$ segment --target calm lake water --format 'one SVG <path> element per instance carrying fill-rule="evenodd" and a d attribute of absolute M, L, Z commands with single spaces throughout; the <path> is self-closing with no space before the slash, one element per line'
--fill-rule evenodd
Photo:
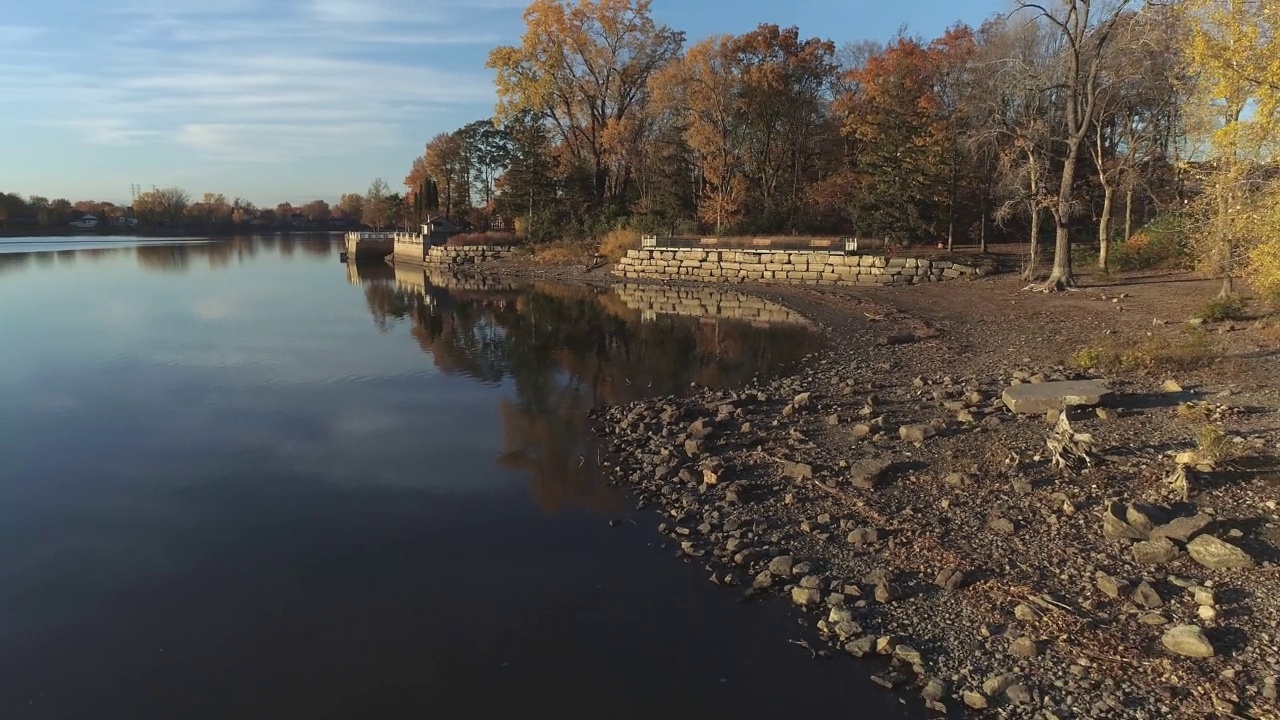
<path fill-rule="evenodd" d="M 812 712 L 844 717 L 896 717 L 907 712 L 866 680 L 867 668 L 846 660 L 817 662 L 787 641 L 800 631 L 778 604 L 744 604 L 657 544 L 656 520 L 598 479 L 585 414 L 592 405 L 680 391 L 692 382 L 726 387 L 786 367 L 817 346 L 803 326 L 662 314 L 635 295 L 569 287 L 463 283 L 405 268 L 343 266 L 327 237 L 163 241 L 0 239 L 0 713 L 1 718 L 257 718 L 588 717 L 780 717 Z"/>

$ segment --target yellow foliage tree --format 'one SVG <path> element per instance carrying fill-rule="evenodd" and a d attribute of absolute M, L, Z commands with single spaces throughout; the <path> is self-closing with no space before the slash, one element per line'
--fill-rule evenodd
<path fill-rule="evenodd" d="M 1203 221 L 1202 231 L 1197 233 L 1196 244 L 1201 263 L 1223 277 L 1222 296 L 1234 294 L 1234 280 L 1242 271 L 1258 279 L 1280 273 L 1280 262 L 1268 272 L 1269 260 L 1280 260 L 1273 208 L 1275 185 L 1268 189 L 1258 179 L 1261 165 L 1276 156 L 1275 136 L 1280 98 L 1280 0 L 1186 0 L 1182 6 L 1191 29 L 1185 49 L 1187 68 L 1192 81 L 1190 121 L 1193 136 L 1208 145 L 1198 170 L 1203 187 L 1197 214 Z"/>
<path fill-rule="evenodd" d="M 526 29 L 519 46 L 500 46 L 490 53 L 486 66 L 496 71 L 497 114 L 500 119 L 530 112 L 553 128 L 574 162 L 590 173 L 595 203 L 622 197 L 630 180 L 633 160 L 646 130 L 651 77 L 679 55 L 684 34 L 653 22 L 649 0 L 533 0 L 524 13 Z"/>

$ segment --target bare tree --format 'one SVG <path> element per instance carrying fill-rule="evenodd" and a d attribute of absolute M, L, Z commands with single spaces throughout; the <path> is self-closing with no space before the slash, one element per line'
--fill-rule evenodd
<path fill-rule="evenodd" d="M 1106 79 L 1101 71 L 1117 45 L 1115 41 L 1116 27 L 1131 0 L 1061 0 L 1045 4 L 1016 0 L 1015 13 L 1025 10 L 1034 13 L 1060 44 L 1058 82 L 1051 88 L 1063 110 L 1058 145 L 1064 149 L 1056 199 L 1048 206 L 1056 225 L 1054 263 L 1049 279 L 1033 289 L 1045 292 L 1064 290 L 1075 286 L 1071 260 L 1071 219 L 1075 197 L 1075 175 L 1082 146 L 1093 128 Z"/>

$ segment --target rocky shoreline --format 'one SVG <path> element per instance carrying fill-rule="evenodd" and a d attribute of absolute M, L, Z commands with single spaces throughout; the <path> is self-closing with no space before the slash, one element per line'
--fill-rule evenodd
<path fill-rule="evenodd" d="M 1102 335 L 1153 336 L 1131 312 L 1165 313 L 1153 322 L 1159 332 L 1176 333 L 1166 313 L 1186 311 L 1159 290 L 1146 300 L 1101 289 L 1082 292 L 1073 313 L 1011 311 L 1001 303 L 1027 304 L 1015 278 L 997 278 L 948 286 L 941 297 L 919 296 L 940 286 L 850 291 L 737 285 L 807 316 L 830 343 L 791 374 L 733 391 L 700 390 L 596 411 L 593 428 L 607 448 L 602 471 L 662 518 L 656 528 L 684 560 L 705 565 L 709 580 L 748 601 L 786 602 L 803 623 L 793 642 L 818 660 L 867 659 L 850 669 L 948 716 L 978 713 L 1011 718 L 1280 718 L 1276 681 L 1280 671 L 1280 462 L 1280 398 L 1269 367 L 1187 372 L 1188 387 L 1149 377 L 1112 378 L 1097 407 L 1067 407 L 1068 433 L 1056 424 L 1064 413 L 1014 413 L 1002 396 L 1009 387 L 1100 377 L 1055 364 L 1073 345 Z M 1222 429 L 1236 461 L 1220 468 L 1186 466 L 1197 426 L 1179 410 L 1189 407 Z M 567 266 L 532 268 L 500 263 L 492 271 L 526 279 L 613 285 L 620 279 Z M 1180 467 L 1196 479 L 1187 499 L 1170 479 Z M 936 309 L 946 320 L 918 315 L 919 307 Z M 1089 440 L 1071 452 L 1076 434 Z"/>
<path fill-rule="evenodd" d="M 704 391 L 599 411 L 596 432 L 607 442 L 606 471 L 665 517 L 657 529 L 688 560 L 706 564 L 710 580 L 753 600 L 779 596 L 803 615 L 806 630 L 795 639 L 816 657 L 881 656 L 872 679 L 887 688 L 920 695 L 927 707 L 940 712 L 986 709 L 1004 718 L 1276 717 L 1276 675 L 1280 673 L 1280 575 L 1275 564 L 1277 488 L 1260 473 L 1201 473 L 1197 494 L 1188 502 L 1172 497 L 1166 479 L 1187 442 L 1175 414 L 1186 394 L 1118 381 L 1104 408 L 1070 408 L 1071 434 L 1087 434 L 1094 445 L 1056 469 L 1048 444 L 1056 429 L 1043 415 L 1014 414 L 1000 395 L 1012 384 L 1036 384 L 1079 377 L 1060 367 L 1010 367 L 1005 374 L 896 376 L 885 369 L 908 367 L 918 330 L 901 342 L 838 338 L 793 375 L 735 391 Z M 1241 456 L 1260 459 L 1276 448 L 1273 431 L 1232 434 Z M 1207 404 L 1216 417 L 1239 420 L 1247 410 L 1223 400 Z"/>

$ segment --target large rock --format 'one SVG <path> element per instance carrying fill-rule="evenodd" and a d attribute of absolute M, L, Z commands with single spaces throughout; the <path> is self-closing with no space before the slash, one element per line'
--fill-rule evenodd
<path fill-rule="evenodd" d="M 1147 540 L 1147 533 L 1129 524 L 1124 518 L 1126 508 L 1118 503 L 1112 503 L 1102 511 L 1102 532 L 1107 539 L 1116 540 Z"/>
<path fill-rule="evenodd" d="M 879 481 L 884 472 L 891 466 L 892 461 L 887 459 L 863 459 L 854 463 L 850 471 L 851 482 L 856 487 L 862 489 L 873 489 Z"/>
<path fill-rule="evenodd" d="M 783 577 L 791 577 L 795 559 L 789 555 L 783 555 L 773 558 L 768 565 L 768 569 L 773 575 Z"/>
<path fill-rule="evenodd" d="M 1162 638 L 1163 645 L 1171 651 L 1177 654 L 1189 657 L 1206 658 L 1214 656 L 1215 651 L 1199 626 L 1185 625 L 1175 627 L 1167 631 Z"/>
<path fill-rule="evenodd" d="M 1187 544 L 1187 550 L 1194 560 L 1204 566 L 1213 569 L 1242 568 L 1252 567 L 1254 563 L 1253 559 L 1241 548 L 1221 540 L 1211 535 L 1200 535 Z"/>
<path fill-rule="evenodd" d="M 1202 513 L 1192 516 L 1175 518 L 1167 523 L 1153 529 L 1151 533 L 1151 538 L 1166 538 L 1183 542 L 1188 542 L 1205 531 L 1214 521 L 1213 517 Z"/>
<path fill-rule="evenodd" d="M 1111 392 L 1105 382 L 1096 380 L 1064 381 L 1037 383 L 1026 383 L 1007 387 L 1002 396 L 1003 402 L 1012 411 L 1019 414 L 1043 415 L 1050 410 L 1060 409 L 1066 406 L 1095 406 L 1101 404 L 1110 398 Z"/>
<path fill-rule="evenodd" d="M 1174 560 L 1181 552 L 1173 542 L 1166 538 L 1153 538 L 1152 540 L 1140 542 L 1133 546 L 1133 556 L 1136 563 L 1148 565 L 1160 565 Z"/>
<path fill-rule="evenodd" d="M 900 438 L 904 441 L 915 443 L 922 443 L 929 438 L 935 435 L 936 431 L 932 426 L 923 424 L 902 425 L 899 429 Z"/>

